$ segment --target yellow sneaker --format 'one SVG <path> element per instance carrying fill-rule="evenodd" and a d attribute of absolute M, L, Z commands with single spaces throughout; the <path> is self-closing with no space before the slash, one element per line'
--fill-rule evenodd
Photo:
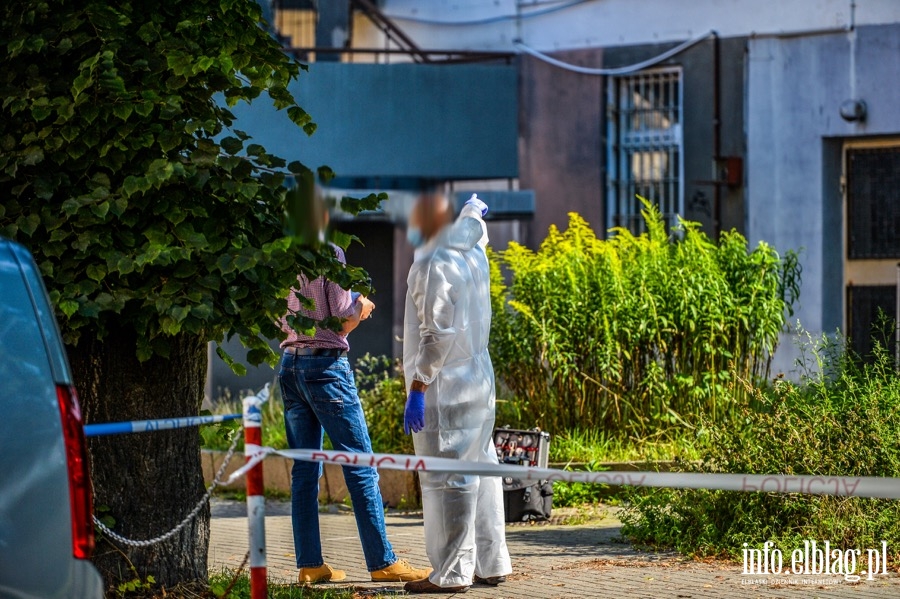
<path fill-rule="evenodd" d="M 370 572 L 372 581 L 377 582 L 408 582 L 427 578 L 432 571 L 432 568 L 418 569 L 413 568 L 406 560 L 399 560 L 387 567 L 380 570 Z"/>
<path fill-rule="evenodd" d="M 300 583 L 335 582 L 343 581 L 346 577 L 346 573 L 341 570 L 336 570 L 325 564 L 321 566 L 313 568 L 302 568 L 299 570 L 298 579 Z"/>

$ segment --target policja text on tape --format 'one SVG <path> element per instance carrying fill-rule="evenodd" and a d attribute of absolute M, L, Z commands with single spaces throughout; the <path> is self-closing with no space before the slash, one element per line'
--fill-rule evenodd
<path fill-rule="evenodd" d="M 245 452 L 250 458 L 246 464 L 231 475 L 226 484 L 231 484 L 268 455 L 274 454 L 297 460 L 331 463 L 344 466 L 374 467 L 381 469 L 466 474 L 485 476 L 497 476 L 536 481 L 544 480 L 627 486 L 703 489 L 717 490 L 792 493 L 896 499 L 900 498 L 900 479 L 876 477 L 854 477 L 819 475 L 788 475 L 778 474 L 764 475 L 721 473 L 632 472 L 612 471 L 599 472 L 569 471 L 547 468 L 525 467 L 517 465 L 483 463 L 446 458 L 392 454 L 346 452 L 331 450 L 311 450 L 297 449 L 277 450 L 270 447 L 259 447 L 257 452 Z"/>

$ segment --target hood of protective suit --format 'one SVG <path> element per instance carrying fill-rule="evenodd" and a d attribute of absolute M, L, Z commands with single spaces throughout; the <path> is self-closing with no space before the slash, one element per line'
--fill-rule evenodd
<path fill-rule="evenodd" d="M 414 254 L 416 261 L 439 247 L 444 247 L 464 251 L 472 250 L 478 244 L 483 250 L 489 241 L 486 226 L 478 211 L 466 205 L 457 220 L 443 229 L 427 242 L 415 250 Z"/>
<path fill-rule="evenodd" d="M 446 246 L 464 251 L 472 249 L 482 241 L 487 242 L 487 237 L 482 220 L 467 216 L 462 216 L 454 224 L 447 229 Z"/>
<path fill-rule="evenodd" d="M 465 229 L 465 233 L 458 233 L 461 238 L 463 234 L 467 235 L 465 243 L 468 243 L 469 236 L 477 234 L 478 236 L 476 243 L 485 249 L 489 240 L 485 221 L 483 220 L 483 216 L 478 208 L 470 204 L 466 204 L 461 211 L 459 217 L 454 225 Z M 478 233 L 473 229 L 474 225 L 469 221 L 475 221 L 478 228 Z M 475 246 L 466 246 L 470 248 Z"/>

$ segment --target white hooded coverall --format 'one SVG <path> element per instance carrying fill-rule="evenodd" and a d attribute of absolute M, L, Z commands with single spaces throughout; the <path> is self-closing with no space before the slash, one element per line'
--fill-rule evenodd
<path fill-rule="evenodd" d="M 484 248 L 488 238 L 479 209 L 466 205 L 455 223 L 417 250 L 409 273 L 404 322 L 404 371 L 408 389 L 413 379 L 426 383 L 424 430 L 413 434 L 416 455 L 498 463 L 493 438 L 495 415 L 494 373 L 488 350 L 491 317 L 488 262 Z M 506 575 L 513 571 L 506 543 L 501 478 L 420 472 L 427 555 L 435 571 L 429 576 L 432 583 L 442 587 L 471 585 L 475 574 L 483 578 Z"/>

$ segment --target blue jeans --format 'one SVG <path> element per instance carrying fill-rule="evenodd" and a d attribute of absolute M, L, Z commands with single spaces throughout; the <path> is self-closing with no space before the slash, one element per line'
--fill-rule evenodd
<path fill-rule="evenodd" d="M 371 444 L 352 370 L 346 357 L 342 358 L 296 355 L 284 352 L 278 375 L 285 408 L 285 427 L 289 448 L 322 449 L 323 431 L 327 433 L 335 450 L 371 453 Z M 353 506 L 362 547 L 369 572 L 392 565 L 397 559 L 387 538 L 384 520 L 384 506 L 378 483 L 379 476 L 375 468 L 345 466 L 343 472 Z M 323 564 L 318 516 L 318 480 L 322 474 L 322 463 L 295 460 L 292 470 L 292 522 L 297 568 L 319 567 Z"/>

